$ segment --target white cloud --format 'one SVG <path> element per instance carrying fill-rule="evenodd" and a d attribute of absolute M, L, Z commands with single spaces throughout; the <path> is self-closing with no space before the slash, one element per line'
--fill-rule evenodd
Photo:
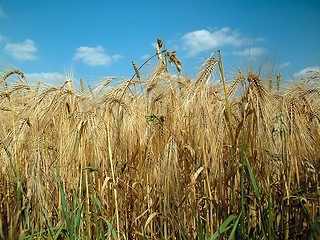
<path fill-rule="evenodd" d="M 279 69 L 282 69 L 287 67 L 291 65 L 291 63 L 289 62 L 285 62 L 279 65 Z"/>
<path fill-rule="evenodd" d="M 227 27 L 226 27 L 213 31 L 199 30 L 187 33 L 181 38 L 183 45 L 184 49 L 188 51 L 189 55 L 195 55 L 200 52 L 209 50 L 223 46 L 223 45 L 240 46 L 244 43 L 246 39 L 241 35 L 239 31 L 234 31 Z"/>
<path fill-rule="evenodd" d="M 312 66 L 314 67 L 309 67 L 305 68 L 298 72 L 293 74 L 293 77 L 297 79 L 305 78 L 306 77 L 310 76 L 314 73 L 316 72 L 320 72 L 320 66 Z"/>
<path fill-rule="evenodd" d="M 247 48 L 243 50 L 239 51 L 233 51 L 233 54 L 240 56 L 251 57 L 255 57 L 260 56 L 266 52 L 266 49 L 258 47 L 253 47 L 251 48 Z"/>
<path fill-rule="evenodd" d="M 0 8 L 0 18 L 5 18 L 6 16 L 6 15 L 1 5 Z"/>
<path fill-rule="evenodd" d="M 33 84 L 37 82 L 41 82 L 45 84 L 51 85 L 60 86 L 66 81 L 67 77 L 64 75 L 58 72 L 41 72 L 39 73 L 27 73 L 25 74 L 27 78 L 29 83 Z"/>
<path fill-rule="evenodd" d="M 119 54 L 117 54 L 110 56 L 106 54 L 104 49 L 102 46 L 98 45 L 97 47 L 90 47 L 84 46 L 77 48 L 76 52 L 73 58 L 75 60 L 80 60 L 84 62 L 86 64 L 92 66 L 106 66 L 110 65 L 113 61 L 118 61 L 124 57 Z"/>
<path fill-rule="evenodd" d="M 150 58 L 150 54 L 146 54 L 142 56 L 141 57 L 142 60 L 148 60 L 146 59 Z"/>
<path fill-rule="evenodd" d="M 112 60 L 116 62 L 119 61 L 124 58 L 123 56 L 119 54 L 116 54 L 111 56 Z"/>
<path fill-rule="evenodd" d="M 19 60 L 34 60 L 38 57 L 36 55 L 37 49 L 35 43 L 30 39 L 28 39 L 20 43 L 7 43 L 4 48 L 7 52 L 9 54 L 13 57 Z"/>

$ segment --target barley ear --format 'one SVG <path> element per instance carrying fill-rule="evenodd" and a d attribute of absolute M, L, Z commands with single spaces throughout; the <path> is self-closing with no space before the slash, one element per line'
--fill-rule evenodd
<path fill-rule="evenodd" d="M 135 71 L 135 73 L 138 79 L 140 80 L 141 78 L 140 72 L 134 60 L 132 62 L 133 67 Z"/>
<path fill-rule="evenodd" d="M 163 45 L 163 40 L 160 38 L 157 39 L 158 48 L 161 49 Z"/>

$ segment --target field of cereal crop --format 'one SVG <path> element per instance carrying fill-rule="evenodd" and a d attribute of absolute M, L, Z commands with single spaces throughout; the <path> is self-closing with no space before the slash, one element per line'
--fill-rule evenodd
<path fill-rule="evenodd" d="M 280 75 L 275 79 L 262 79 L 259 73 L 252 69 L 245 72 L 239 71 L 235 79 L 225 79 L 221 51 L 215 51 L 207 58 L 197 76 L 192 79 L 180 75 L 182 64 L 174 52 L 164 49 L 160 39 L 153 59 L 158 59 L 158 65 L 149 76 L 140 76 L 141 67 L 133 63 L 133 77 L 122 82 L 108 79 L 98 88 L 86 88 L 82 82 L 80 91 L 75 89 L 72 81 L 67 79 L 64 85 L 48 87 L 40 84 L 30 85 L 22 72 L 15 68 L 1 75 L 0 88 L 0 239 L 320 239 L 320 195 L 319 182 L 320 160 L 320 88 L 316 83 L 320 78 L 320 73 L 315 72 L 312 76 L 296 82 L 283 89 Z M 214 71 L 217 80 L 209 81 Z M 171 74 L 171 64 L 177 73 Z"/>

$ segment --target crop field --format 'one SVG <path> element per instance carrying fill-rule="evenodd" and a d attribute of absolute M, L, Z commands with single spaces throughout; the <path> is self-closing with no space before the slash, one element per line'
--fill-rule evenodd
<path fill-rule="evenodd" d="M 2 73 L 0 81 L 0 239 L 287 239 L 320 239 L 320 89 L 319 84 L 320 76 L 317 72 L 286 87 L 282 87 L 280 74 L 274 78 L 264 79 L 258 70 L 239 71 L 234 79 L 226 79 L 220 50 L 215 51 L 205 61 L 197 76 L 191 79 L 180 75 L 182 64 L 175 52 L 166 50 L 159 38 L 154 58 L 158 64 L 149 76 L 140 76 L 144 65 L 140 66 L 133 62 L 133 78 L 114 83 L 115 79 L 107 79 L 97 88 L 86 87 L 82 81 L 80 89 L 75 89 L 71 80 L 67 79 L 62 86 L 49 87 L 42 84 L 29 84 L 23 72 L 17 69 Z"/>

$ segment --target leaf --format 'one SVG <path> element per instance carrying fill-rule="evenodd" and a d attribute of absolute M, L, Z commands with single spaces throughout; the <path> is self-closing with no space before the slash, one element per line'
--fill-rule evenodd
<path fill-rule="evenodd" d="M 56 233 L 54 237 L 54 239 L 60 239 L 60 234 L 63 229 L 64 226 L 62 224 Z"/>
<path fill-rule="evenodd" d="M 83 207 L 84 201 L 82 201 L 79 207 L 78 207 L 74 221 L 75 225 L 75 229 L 76 227 L 77 229 L 80 224 L 81 215 Z"/>
<path fill-rule="evenodd" d="M 204 240 L 205 238 L 203 231 L 202 225 L 201 222 L 200 215 L 199 213 L 197 221 L 198 229 L 198 240 Z"/>
<path fill-rule="evenodd" d="M 247 158 L 246 160 L 247 168 L 249 173 L 250 179 L 254 189 L 255 195 L 258 201 L 260 202 L 261 198 L 260 197 L 259 188 L 255 179 L 255 177 L 253 173 L 252 169 L 248 160 Z"/>
<path fill-rule="evenodd" d="M 262 204 L 261 203 L 261 199 L 259 191 L 259 188 L 255 179 L 255 177 L 253 173 L 252 169 L 248 160 L 247 158 L 246 161 L 246 162 L 250 178 L 252 184 L 254 189 L 255 195 L 260 207 L 260 210 L 259 208 L 262 218 L 262 231 L 264 238 L 264 239 L 268 239 L 267 238 L 265 231 L 265 219 L 263 217 L 263 209 L 261 208 Z"/>
<path fill-rule="evenodd" d="M 61 196 L 61 200 L 62 210 L 64 218 L 65 219 L 67 219 L 67 209 L 66 198 L 64 190 L 60 179 L 58 179 L 58 183 Z"/>
<path fill-rule="evenodd" d="M 230 236 L 229 236 L 228 240 L 230 240 L 234 239 L 234 237 L 239 221 L 242 214 L 242 212 L 241 212 L 238 217 L 235 224 L 234 225 L 231 232 Z"/>
<path fill-rule="evenodd" d="M 118 238 L 117 234 L 113 226 L 110 221 L 109 221 L 103 217 L 100 218 L 105 221 L 107 223 L 109 231 L 109 235 L 111 233 L 114 239 L 117 240 Z"/>
<path fill-rule="evenodd" d="M 230 215 L 222 224 L 217 230 L 209 239 L 210 240 L 214 240 L 218 238 L 216 237 L 219 237 L 222 233 L 226 231 L 232 227 L 232 225 L 229 226 L 229 225 L 236 217 L 236 215 Z"/>
<path fill-rule="evenodd" d="M 100 211 L 101 213 L 102 211 L 102 204 L 100 200 L 100 199 L 95 196 L 92 198 L 94 198 L 94 202 L 98 207 Z"/>

